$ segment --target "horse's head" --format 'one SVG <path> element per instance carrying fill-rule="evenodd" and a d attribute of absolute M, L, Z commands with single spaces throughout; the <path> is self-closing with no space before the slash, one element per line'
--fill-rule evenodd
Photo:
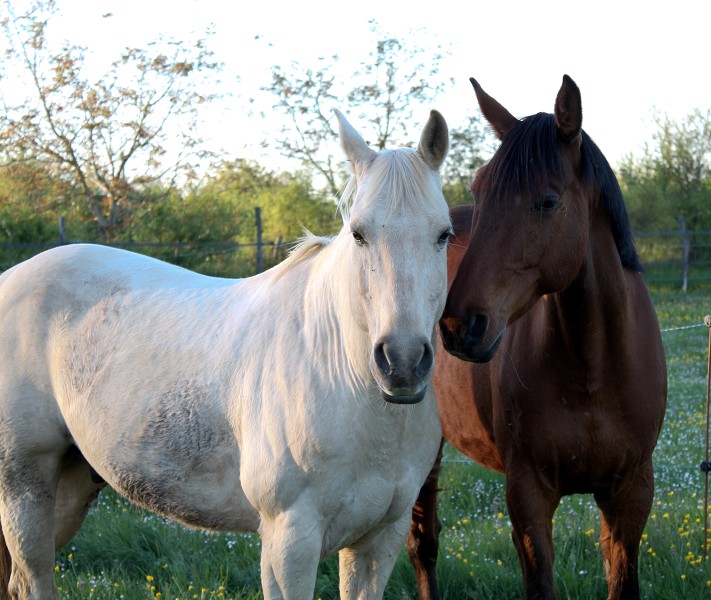
<path fill-rule="evenodd" d="M 471 79 L 482 112 L 501 141 L 501 145 L 489 163 L 478 171 L 472 184 L 474 207 L 469 243 L 451 287 L 443 316 L 440 322 L 443 342 L 446 350 L 463 359 L 484 363 L 492 358 L 507 326 L 525 313 L 542 295 L 562 290 L 572 282 L 581 268 L 588 244 L 590 186 L 583 183 L 581 174 L 582 113 L 580 92 L 574 81 L 566 75 L 556 98 L 554 115 L 541 113 L 519 120 L 485 92 L 475 80 Z"/>
<path fill-rule="evenodd" d="M 387 402 L 408 404 L 418 402 L 424 397 L 433 367 L 433 336 L 446 299 L 446 249 L 451 225 L 438 171 L 448 150 L 448 132 L 446 122 L 438 112 L 432 110 L 416 150 L 407 148 L 375 152 L 338 111 L 341 144 L 349 161 L 353 174 L 351 186 L 356 190 L 339 240 L 349 246 L 348 275 L 351 285 L 349 296 L 350 310 L 360 330 L 370 341 L 369 369 Z"/>

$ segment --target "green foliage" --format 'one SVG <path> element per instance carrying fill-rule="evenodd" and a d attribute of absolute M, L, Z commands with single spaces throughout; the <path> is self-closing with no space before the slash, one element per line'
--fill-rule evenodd
<path fill-rule="evenodd" d="M 634 231 L 666 231 L 678 229 L 677 216 L 673 201 L 670 196 L 666 194 L 648 149 L 642 159 L 638 159 L 631 155 L 626 156 L 618 166 L 618 176 Z"/>
<path fill-rule="evenodd" d="M 335 235 L 342 225 L 335 202 L 322 192 L 315 192 L 308 177 L 303 174 L 275 174 L 250 161 L 238 160 L 220 165 L 216 173 L 182 194 L 175 189 L 156 185 L 147 186 L 133 194 L 131 210 L 125 212 L 119 228 L 113 232 L 113 243 L 210 275 L 244 277 L 255 273 L 257 233 L 255 211 L 260 208 L 263 231 L 262 241 L 265 246 L 263 268 L 267 268 L 284 258 L 290 244 L 303 235 L 305 229 L 319 235 Z M 65 216 L 68 241 L 103 241 L 101 230 L 84 204 L 75 202 L 71 187 L 63 186 L 42 170 L 25 163 L 22 169 L 6 167 L 0 170 L 0 243 L 33 243 L 38 245 L 26 249 L 4 248 L 0 268 L 4 269 L 58 242 L 58 216 Z"/>
<path fill-rule="evenodd" d="M 686 228 L 690 230 L 711 230 L 711 109 L 705 113 L 697 110 L 683 119 L 675 122 L 665 116 L 656 115 L 655 120 L 658 128 L 654 136 L 654 145 L 646 148 L 641 158 L 626 157 L 619 166 L 618 173 L 634 229 L 640 231 L 677 229 L 680 216 L 684 218 Z"/>
<path fill-rule="evenodd" d="M 462 127 L 450 128 L 450 148 L 442 169 L 443 193 L 449 205 L 453 206 L 469 204 L 473 201 L 470 187 L 476 171 L 488 161 L 495 151 L 498 142 L 488 128 L 484 126 L 479 116 L 471 116 Z"/>
<path fill-rule="evenodd" d="M 275 240 L 292 241 L 301 236 L 306 228 L 319 235 L 334 235 L 340 228 L 341 223 L 336 208 L 335 201 L 323 192 L 315 192 L 309 177 L 303 174 L 273 173 L 250 161 L 240 160 L 222 164 L 216 175 L 208 178 L 191 192 L 186 201 L 190 202 L 195 197 L 206 203 L 223 203 L 234 207 L 235 240 L 245 243 L 255 242 L 254 213 L 256 207 L 261 207 L 264 236 L 265 240 Z"/>

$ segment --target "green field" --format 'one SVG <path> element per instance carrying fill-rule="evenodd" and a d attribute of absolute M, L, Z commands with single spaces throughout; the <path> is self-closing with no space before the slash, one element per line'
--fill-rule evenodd
<path fill-rule="evenodd" d="M 57 555 L 55 571 L 61 598 L 136 599 L 188 599 L 192 598 L 261 599 L 259 588 L 259 537 L 251 534 L 211 534 L 187 529 L 138 509 L 109 490 L 103 492 L 78 537 Z M 655 502 L 641 545 L 640 580 L 644 599 L 698 600 L 711 598 L 711 561 L 702 559 L 704 476 L 697 465 L 704 459 L 705 412 L 708 330 L 702 324 L 704 315 L 711 314 L 711 292 L 701 290 L 687 296 L 659 291 L 655 298 L 667 354 L 669 373 L 669 409 L 655 456 L 657 479 Z M 444 599 L 511 599 L 524 597 L 518 563 L 510 536 L 510 526 L 505 507 L 502 477 L 480 468 L 448 447 L 441 480 L 440 513 L 443 523 L 439 563 L 439 578 Z M 606 586 L 598 547 L 599 523 L 591 496 L 566 497 L 555 515 L 556 579 L 560 598 L 606 599 Z M 393 573 L 385 597 L 391 599 L 416 598 L 412 569 L 403 551 Z M 316 594 L 325 600 L 338 597 L 337 560 L 330 557 L 320 568 Z"/>

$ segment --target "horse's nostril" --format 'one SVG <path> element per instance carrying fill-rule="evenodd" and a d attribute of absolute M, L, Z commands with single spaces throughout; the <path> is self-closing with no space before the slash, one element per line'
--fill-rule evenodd
<path fill-rule="evenodd" d="M 386 341 L 377 344 L 373 351 L 373 358 L 375 365 L 380 373 L 389 380 L 394 387 L 408 387 L 428 376 L 434 364 L 434 353 L 430 343 L 426 340 L 418 342 L 413 341 L 409 344 L 401 345 L 390 343 Z"/>
<path fill-rule="evenodd" d="M 465 344 L 470 346 L 480 343 L 487 329 L 489 321 L 488 316 L 481 314 L 474 314 L 469 319 L 466 324 L 462 337 Z"/>
<path fill-rule="evenodd" d="M 383 374 L 387 376 L 391 373 L 391 367 L 390 362 L 386 354 L 385 347 L 385 343 L 379 343 L 374 349 L 374 360 L 378 368 Z"/>
<path fill-rule="evenodd" d="M 415 369 L 415 374 L 417 378 L 422 378 L 426 377 L 429 373 L 433 365 L 433 361 L 434 357 L 432 349 L 428 343 L 423 346 L 423 353 L 421 358 Z"/>

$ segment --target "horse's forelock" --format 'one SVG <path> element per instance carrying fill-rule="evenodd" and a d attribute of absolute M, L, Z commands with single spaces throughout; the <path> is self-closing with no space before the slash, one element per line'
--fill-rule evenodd
<path fill-rule="evenodd" d="M 431 208 L 433 199 L 441 194 L 440 180 L 437 174 L 426 164 L 422 158 L 414 149 L 406 148 L 381 151 L 369 167 L 366 179 L 359 181 L 359 202 L 369 203 L 370 199 L 380 196 L 388 203 L 384 208 L 389 216 L 406 203 L 410 203 L 406 206 L 419 210 Z"/>
<path fill-rule="evenodd" d="M 493 194 L 496 201 L 502 200 L 507 197 L 516 197 L 526 190 L 537 190 L 544 191 L 549 174 L 556 176 L 561 174 L 560 148 L 553 114 L 539 113 L 520 120 L 504 137 L 498 149 L 480 176 L 475 179 L 472 190 L 475 194 L 480 190 L 487 190 L 488 194 Z"/>

